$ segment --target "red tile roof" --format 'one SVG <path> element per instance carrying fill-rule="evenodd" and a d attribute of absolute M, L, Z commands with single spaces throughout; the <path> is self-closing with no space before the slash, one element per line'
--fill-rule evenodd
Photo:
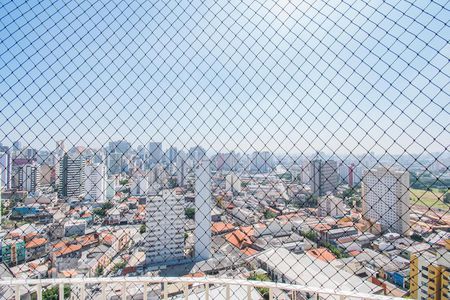
<path fill-rule="evenodd" d="M 252 248 L 246 247 L 248 248 L 242 249 L 241 248 L 240 252 L 248 256 L 250 256 L 254 255 L 258 253 L 258 251 Z"/>
<path fill-rule="evenodd" d="M 47 243 L 48 242 L 47 239 L 43 238 L 36 238 L 27 243 L 25 247 L 28 249 L 39 247 Z"/>
<path fill-rule="evenodd" d="M 309 255 L 320 260 L 328 262 L 332 261 L 336 259 L 336 256 L 327 249 L 325 248 L 316 248 L 314 249 L 308 250 L 307 253 Z"/>
<path fill-rule="evenodd" d="M 212 226 L 212 231 L 214 234 L 218 234 L 222 233 L 227 232 L 234 229 L 236 227 L 232 224 L 230 223 L 218 222 L 214 222 Z"/>
<path fill-rule="evenodd" d="M 253 243 L 250 238 L 247 234 L 240 230 L 236 230 L 232 232 L 225 235 L 225 239 L 231 244 L 239 249 L 242 249 L 247 246 L 252 244 Z"/>
<path fill-rule="evenodd" d="M 57 257 L 63 255 L 69 254 L 73 252 L 75 252 L 81 249 L 83 247 L 79 244 L 76 244 L 72 245 L 65 247 L 60 250 L 54 252 L 54 255 Z"/>

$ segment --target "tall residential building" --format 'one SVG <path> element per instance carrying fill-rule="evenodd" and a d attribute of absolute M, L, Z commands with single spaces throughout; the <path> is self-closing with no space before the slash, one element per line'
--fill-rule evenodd
<path fill-rule="evenodd" d="M 259 173 L 268 173 L 272 170 L 273 164 L 273 154 L 267 151 L 262 151 L 264 152 L 254 152 L 251 159 L 250 169 L 252 172 Z"/>
<path fill-rule="evenodd" d="M 11 179 L 11 188 L 22 191 L 27 191 L 31 193 L 35 193 L 38 190 L 40 181 L 40 166 L 31 160 L 27 159 L 15 159 L 13 162 L 12 172 Z"/>
<path fill-rule="evenodd" d="M 139 174 L 134 174 L 131 180 L 131 189 L 130 191 L 132 195 L 144 195 L 148 193 L 150 189 L 151 185 L 155 182 L 150 182 L 150 180 L 153 180 L 153 176 L 150 176 L 150 174 L 141 174 L 137 173 Z"/>
<path fill-rule="evenodd" d="M 231 173 L 227 175 L 225 179 L 225 185 L 226 191 L 229 191 L 233 193 L 237 193 L 241 192 L 242 187 L 241 186 L 241 181 L 237 175 L 233 173 Z"/>
<path fill-rule="evenodd" d="M 309 170 L 311 191 L 313 195 L 319 196 L 323 196 L 329 193 L 335 193 L 339 181 L 338 168 L 337 162 L 332 160 L 323 161 L 319 159 L 314 160 L 309 163 L 310 172 Z"/>
<path fill-rule="evenodd" d="M 40 171 L 40 182 L 41 186 L 47 186 L 55 184 L 56 176 L 55 170 L 56 168 L 57 167 L 53 166 L 43 163 L 45 164 L 41 164 L 39 169 Z"/>
<path fill-rule="evenodd" d="M 111 178 L 106 181 L 106 197 L 109 201 L 111 199 L 115 196 L 116 190 L 116 183 L 113 177 L 111 180 Z"/>
<path fill-rule="evenodd" d="M 318 203 L 318 215 L 322 217 L 330 216 L 333 217 L 341 217 L 345 215 L 344 203 L 342 198 L 337 197 L 331 194 L 327 194 L 327 195 L 319 198 Z"/>
<path fill-rule="evenodd" d="M 22 173 L 19 179 L 21 190 L 27 191 L 31 193 L 35 193 L 39 189 L 40 183 L 40 167 L 38 164 L 34 163 L 32 164 L 28 164 L 22 167 Z"/>
<path fill-rule="evenodd" d="M 28 159 L 33 160 L 37 160 L 37 156 L 38 152 L 36 149 L 32 148 L 27 148 L 25 151 L 25 158 Z"/>
<path fill-rule="evenodd" d="M 130 143 L 124 140 L 120 140 L 118 141 L 113 141 L 109 142 L 108 148 L 110 153 L 116 153 L 127 154 L 128 151 L 132 148 Z"/>
<path fill-rule="evenodd" d="M 162 143 L 158 142 L 150 142 L 148 145 L 148 153 L 147 164 L 149 167 L 153 167 L 156 163 L 161 163 L 163 158 L 163 154 Z"/>
<path fill-rule="evenodd" d="M 3 189 L 7 190 L 11 188 L 11 182 L 12 166 L 11 155 L 7 152 L 0 152 L 0 183 L 1 187 L 0 190 Z"/>
<path fill-rule="evenodd" d="M 1 245 L 2 262 L 9 266 L 15 266 L 24 263 L 26 258 L 26 252 L 25 243 L 22 239 L 16 240 L 11 240 L 10 239 L 1 241 Z"/>
<path fill-rule="evenodd" d="M 56 145 L 55 154 L 57 157 L 58 158 L 62 158 L 67 151 L 65 146 L 64 144 L 64 140 L 59 140 L 61 141 L 56 141 Z"/>
<path fill-rule="evenodd" d="M 450 300 L 450 240 L 447 240 L 447 245 L 446 249 L 438 249 L 435 253 L 429 252 L 418 252 L 411 255 L 410 264 L 410 272 L 409 276 L 410 280 L 410 285 L 409 289 L 411 298 L 420 300 L 424 299 Z"/>
<path fill-rule="evenodd" d="M 96 164 L 89 162 L 85 167 L 85 182 L 84 187 L 86 195 L 86 198 L 93 201 L 102 202 L 106 200 L 106 191 L 107 185 L 106 181 L 107 177 L 106 172 L 106 168 L 104 164 Z"/>
<path fill-rule="evenodd" d="M 176 168 L 176 172 L 177 182 L 179 186 L 184 186 L 187 173 L 187 167 L 185 159 L 180 155 L 177 157 Z"/>
<path fill-rule="evenodd" d="M 195 182 L 195 206 L 196 210 L 195 215 L 195 228 L 194 232 L 195 238 L 195 245 L 194 250 L 196 260 L 205 260 L 210 258 L 211 254 L 211 214 L 212 208 L 211 185 L 212 178 L 211 173 L 211 162 L 205 158 L 199 162 L 195 169 L 195 173 L 196 177 Z"/>
<path fill-rule="evenodd" d="M 406 233 L 410 228 L 409 224 L 410 216 L 410 200 L 409 189 L 410 185 L 409 174 L 407 171 L 402 171 L 381 167 L 364 171 L 362 182 L 362 200 L 363 216 L 367 219 L 381 224 L 383 230 L 395 232 L 402 234 Z"/>
<path fill-rule="evenodd" d="M 60 168 L 58 190 L 59 197 L 77 197 L 84 193 L 84 189 L 85 173 L 84 169 L 85 167 L 85 163 L 84 159 L 80 156 L 73 158 L 66 153 L 63 157 L 60 164 Z"/>
<path fill-rule="evenodd" d="M 230 171 L 237 170 L 239 166 L 239 158 L 237 154 L 233 152 L 229 152 L 231 153 L 218 153 L 215 158 L 216 169 L 219 171 Z"/>
<path fill-rule="evenodd" d="M 22 145 L 21 141 L 14 141 L 12 144 L 12 152 L 13 156 L 18 156 L 22 150 Z"/>
<path fill-rule="evenodd" d="M 184 226 L 185 222 L 184 207 L 184 198 L 175 194 L 173 190 L 162 190 L 162 194 L 157 196 L 149 197 L 146 207 L 148 219 L 146 224 L 147 228 L 147 232 L 145 237 L 146 257 L 146 264 L 151 265 L 165 263 L 174 263 L 184 258 Z"/>
<path fill-rule="evenodd" d="M 194 163 L 195 164 L 199 162 L 201 160 L 206 156 L 206 150 L 204 149 L 200 146 L 196 146 L 189 149 L 188 160 L 192 160 Z"/>
<path fill-rule="evenodd" d="M 348 165 L 348 180 L 347 180 L 349 187 L 353 187 L 354 185 L 354 178 L 355 164 L 353 163 L 351 163 L 349 167 Z"/>
<path fill-rule="evenodd" d="M 169 148 L 166 153 L 166 157 L 167 163 L 172 164 L 176 163 L 177 158 L 178 154 L 178 149 L 172 146 Z"/>
<path fill-rule="evenodd" d="M 126 168 L 125 158 L 123 153 L 119 152 L 112 152 L 108 154 L 107 159 L 108 174 L 112 175 L 121 174 Z"/>

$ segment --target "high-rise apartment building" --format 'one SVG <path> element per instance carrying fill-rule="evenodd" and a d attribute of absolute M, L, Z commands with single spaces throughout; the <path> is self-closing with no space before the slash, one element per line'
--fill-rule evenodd
<path fill-rule="evenodd" d="M 342 198 L 337 197 L 331 194 L 327 194 L 327 195 L 319 198 L 318 203 L 318 215 L 322 217 L 330 216 L 333 217 L 341 217 L 345 215 L 344 203 Z"/>
<path fill-rule="evenodd" d="M 84 169 L 85 167 L 85 163 L 84 159 L 80 156 L 75 157 L 71 157 L 66 153 L 63 157 L 60 164 L 58 191 L 59 197 L 77 197 L 84 193 L 84 189 L 85 173 Z"/>
<path fill-rule="evenodd" d="M 262 151 L 264 152 L 254 152 L 251 158 L 250 169 L 252 172 L 259 173 L 268 173 L 272 170 L 273 164 L 273 154 L 267 151 Z"/>
<path fill-rule="evenodd" d="M 185 159 L 180 155 L 177 157 L 176 168 L 176 174 L 177 182 L 179 186 L 184 186 L 187 173 L 187 167 Z"/>
<path fill-rule="evenodd" d="M 422 300 L 433 299 L 446 300 L 450 299 L 450 240 L 446 240 L 447 244 L 446 249 L 438 249 L 435 253 L 429 252 L 418 252 L 411 255 L 410 264 L 410 272 L 409 276 L 410 280 L 410 288 L 409 286 L 410 296 L 414 299 Z"/>
<path fill-rule="evenodd" d="M 121 174 L 126 168 L 125 157 L 123 153 L 119 152 L 112 152 L 108 154 L 107 158 L 108 174 L 112 175 Z"/>
<path fill-rule="evenodd" d="M 211 185 L 212 176 L 211 175 L 211 162 L 206 159 L 202 159 L 195 168 L 195 173 L 196 177 L 195 182 L 195 205 L 196 209 L 195 218 L 195 228 L 194 232 L 195 238 L 195 247 L 194 251 L 196 260 L 205 260 L 210 258 L 211 254 L 211 214 L 212 208 Z"/>
<path fill-rule="evenodd" d="M 242 188 L 241 185 L 241 181 L 238 176 L 234 173 L 231 173 L 227 175 L 225 179 L 225 185 L 226 191 L 227 191 L 234 193 L 232 194 L 241 192 Z"/>
<path fill-rule="evenodd" d="M 349 187 L 353 187 L 354 185 L 354 177 L 355 165 L 356 164 L 352 163 L 348 166 L 348 180 L 347 180 Z"/>
<path fill-rule="evenodd" d="M 147 163 L 150 168 L 157 164 L 157 163 L 161 163 L 163 158 L 164 153 L 163 155 L 162 143 L 158 142 L 150 142 L 148 145 L 148 152 Z"/>
<path fill-rule="evenodd" d="M 410 184 L 408 172 L 391 169 L 383 167 L 380 167 L 375 169 L 365 170 L 363 174 L 362 185 L 362 199 L 363 217 L 373 222 L 379 222 L 383 230 L 395 232 L 402 234 L 406 233 L 410 229 L 409 222 L 410 218 L 409 214 L 410 208 L 409 188 Z"/>
<path fill-rule="evenodd" d="M 106 172 L 106 168 L 104 164 L 97 164 L 89 162 L 85 167 L 85 182 L 84 187 L 86 195 L 86 198 L 93 201 L 102 202 L 106 200 L 106 183 L 107 177 Z"/>
<path fill-rule="evenodd" d="M 21 141 L 14 141 L 12 145 L 12 152 L 16 152 L 17 153 L 21 151 L 22 149 L 22 145 Z"/>
<path fill-rule="evenodd" d="M 1 184 L 0 190 L 6 190 L 11 188 L 11 180 L 12 166 L 11 155 L 7 152 L 0 152 L 0 186 Z"/>
<path fill-rule="evenodd" d="M 176 163 L 177 158 L 178 154 L 178 149 L 172 146 L 169 148 L 166 153 L 166 157 L 167 163 L 172 164 Z"/>
<path fill-rule="evenodd" d="M 19 160 L 18 158 L 13 161 L 12 165 L 11 180 L 11 188 L 17 190 L 23 191 L 27 191 L 31 193 L 35 193 L 39 187 L 41 174 L 40 173 L 40 166 L 31 159 L 20 158 Z"/>
<path fill-rule="evenodd" d="M 338 166 L 336 161 L 332 160 L 323 161 L 319 159 L 315 159 L 309 163 L 309 169 L 311 192 L 314 195 L 319 196 L 323 196 L 329 193 L 335 193 L 339 180 L 338 170 Z"/>
<path fill-rule="evenodd" d="M 183 202 L 184 198 L 175 194 L 173 190 L 162 190 L 162 194 L 150 197 L 146 205 L 148 218 L 146 223 L 147 229 L 145 238 L 146 256 L 146 261 L 148 265 L 167 263 L 174 263 L 184 258 L 184 229 L 185 219 Z"/>

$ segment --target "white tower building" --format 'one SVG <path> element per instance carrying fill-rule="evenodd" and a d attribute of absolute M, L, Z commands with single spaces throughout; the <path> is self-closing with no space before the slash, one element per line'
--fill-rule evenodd
<path fill-rule="evenodd" d="M 342 198 L 336 197 L 330 193 L 325 196 L 319 198 L 318 203 L 318 215 L 321 217 L 331 216 L 332 217 L 341 217 L 345 215 L 344 203 Z"/>
<path fill-rule="evenodd" d="M 369 220 L 380 223 L 383 229 L 402 234 L 406 233 L 410 228 L 409 224 L 410 216 L 410 200 L 409 189 L 410 185 L 409 174 L 407 171 L 401 171 L 380 167 L 378 168 L 364 171 L 362 187 L 362 200 L 363 216 Z"/>
<path fill-rule="evenodd" d="M 196 260 L 205 260 L 210 258 L 211 240 L 211 212 L 212 208 L 211 189 L 211 162 L 205 158 L 196 166 L 195 171 L 196 178 L 195 185 L 195 190 L 196 194 L 195 199 L 195 206 L 196 210 L 195 215 L 195 224 L 196 226 L 194 231 L 195 239 L 195 248 L 194 248 Z"/>
<path fill-rule="evenodd" d="M 106 181 L 106 168 L 104 164 L 96 164 L 88 163 L 85 168 L 85 186 L 86 198 L 90 199 L 90 200 L 98 202 L 102 202 L 106 201 L 106 190 L 107 186 Z"/>
<path fill-rule="evenodd" d="M 241 192 L 241 181 L 237 175 L 233 173 L 231 173 L 226 176 L 226 181 L 225 183 L 226 187 L 226 191 L 230 191 L 234 193 L 238 193 Z"/>
<path fill-rule="evenodd" d="M 149 197 L 146 208 L 147 208 L 148 219 L 146 224 L 147 228 L 147 233 L 145 237 L 146 253 L 146 262 L 150 265 L 175 262 L 184 258 L 184 228 L 185 220 L 183 203 L 185 199 L 181 196 L 177 196 L 172 190 L 163 190 L 161 195 Z"/>

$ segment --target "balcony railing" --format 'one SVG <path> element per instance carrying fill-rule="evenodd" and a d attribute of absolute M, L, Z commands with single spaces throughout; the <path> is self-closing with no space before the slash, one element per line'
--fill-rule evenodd
<path fill-rule="evenodd" d="M 3 293 L 2 299 L 31 299 L 42 300 L 44 291 L 53 288 L 55 292 L 54 298 L 63 299 L 123 299 L 141 299 L 145 300 L 158 299 L 226 299 L 245 299 L 249 300 L 270 299 L 290 299 L 294 300 L 309 299 L 357 299 L 376 300 L 389 299 L 398 300 L 403 299 L 375 294 L 361 293 L 354 291 L 336 290 L 309 286 L 281 283 L 235 279 L 202 277 L 198 278 L 180 277 L 116 277 L 114 278 L 68 278 L 46 279 L 13 279 L 0 281 L 0 287 Z M 264 296 L 259 292 L 264 291 Z"/>

